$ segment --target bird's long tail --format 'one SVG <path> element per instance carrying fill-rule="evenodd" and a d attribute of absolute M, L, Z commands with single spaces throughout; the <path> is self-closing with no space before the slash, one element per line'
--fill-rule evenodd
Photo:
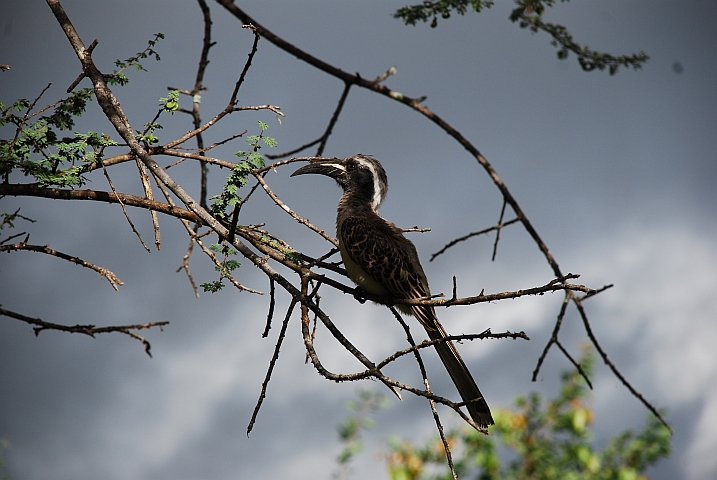
<path fill-rule="evenodd" d="M 466 405 L 471 418 L 482 428 L 486 428 L 494 423 L 489 407 L 482 395 L 456 348 L 452 342 L 447 341 L 434 344 L 439 356 L 458 390 L 459 393 L 464 402 L 471 402 Z M 446 338 L 448 335 L 440 323 L 436 320 L 435 325 L 436 329 L 425 329 L 432 340 Z M 480 399 L 475 402 L 470 400 Z"/>

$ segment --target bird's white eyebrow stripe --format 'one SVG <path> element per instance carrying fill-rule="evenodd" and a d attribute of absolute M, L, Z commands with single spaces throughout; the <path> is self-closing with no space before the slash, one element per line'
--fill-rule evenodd
<path fill-rule="evenodd" d="M 377 212 L 379 207 L 382 201 L 382 195 L 381 188 L 377 172 L 373 164 L 367 161 L 362 159 L 358 159 L 357 161 L 368 168 L 369 168 L 372 173 L 372 176 L 374 184 L 374 193 L 372 201 L 372 209 Z"/>
<path fill-rule="evenodd" d="M 336 163 L 323 163 L 323 165 L 327 165 L 341 170 L 345 172 L 346 171 L 346 167 L 344 165 Z M 319 163 L 321 163 L 320 161 Z"/>

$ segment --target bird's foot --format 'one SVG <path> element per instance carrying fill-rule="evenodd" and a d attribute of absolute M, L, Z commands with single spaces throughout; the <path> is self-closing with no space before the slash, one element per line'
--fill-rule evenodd
<path fill-rule="evenodd" d="M 364 304 L 366 301 L 365 294 L 365 290 L 358 286 L 354 289 L 354 297 L 359 303 Z"/>

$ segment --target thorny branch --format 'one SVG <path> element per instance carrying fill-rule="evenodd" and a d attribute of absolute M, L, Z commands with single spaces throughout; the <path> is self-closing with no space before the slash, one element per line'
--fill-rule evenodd
<path fill-rule="evenodd" d="M 4 252 L 24 250 L 43 253 L 60 258 L 84 267 L 92 269 L 107 279 L 113 288 L 117 290 L 123 283 L 114 273 L 107 269 L 85 261 L 77 257 L 60 252 L 50 248 L 46 245 L 29 245 L 26 240 L 20 243 L 8 245 L 0 245 L 0 252 Z"/>
<path fill-rule="evenodd" d="M 98 334 L 103 333 L 117 332 L 125 334 L 141 342 L 145 347 L 145 352 L 151 357 L 151 346 L 149 342 L 134 331 L 157 327 L 161 330 L 163 326 L 168 325 L 169 321 L 151 322 L 141 324 L 99 327 L 90 324 L 86 325 L 77 325 L 71 326 L 53 323 L 44 321 L 38 318 L 32 318 L 0 307 L 0 314 L 35 326 L 33 329 L 37 337 L 42 330 L 53 330 L 84 334 L 93 337 Z"/>

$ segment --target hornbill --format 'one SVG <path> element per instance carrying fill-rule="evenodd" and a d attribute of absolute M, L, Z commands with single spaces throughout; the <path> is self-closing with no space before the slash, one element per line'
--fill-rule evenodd
<path fill-rule="evenodd" d="M 336 226 L 340 253 L 346 270 L 351 280 L 361 289 L 375 295 L 389 295 L 397 299 L 417 299 L 431 296 L 429 286 L 415 247 L 395 225 L 379 215 L 378 210 L 387 193 L 388 185 L 385 171 L 379 162 L 370 156 L 358 154 L 344 159 L 328 159 L 318 158 L 295 171 L 292 176 L 304 174 L 321 174 L 334 178 L 343 189 L 343 194 L 338 204 Z M 449 340 L 434 344 L 437 352 L 453 381 L 474 422 L 482 428 L 494 424 L 489 407 L 453 343 Z M 442 339 L 448 336 L 431 306 L 414 305 L 410 306 L 398 304 L 398 309 L 404 313 L 412 315 L 421 323 L 432 340 Z"/>

